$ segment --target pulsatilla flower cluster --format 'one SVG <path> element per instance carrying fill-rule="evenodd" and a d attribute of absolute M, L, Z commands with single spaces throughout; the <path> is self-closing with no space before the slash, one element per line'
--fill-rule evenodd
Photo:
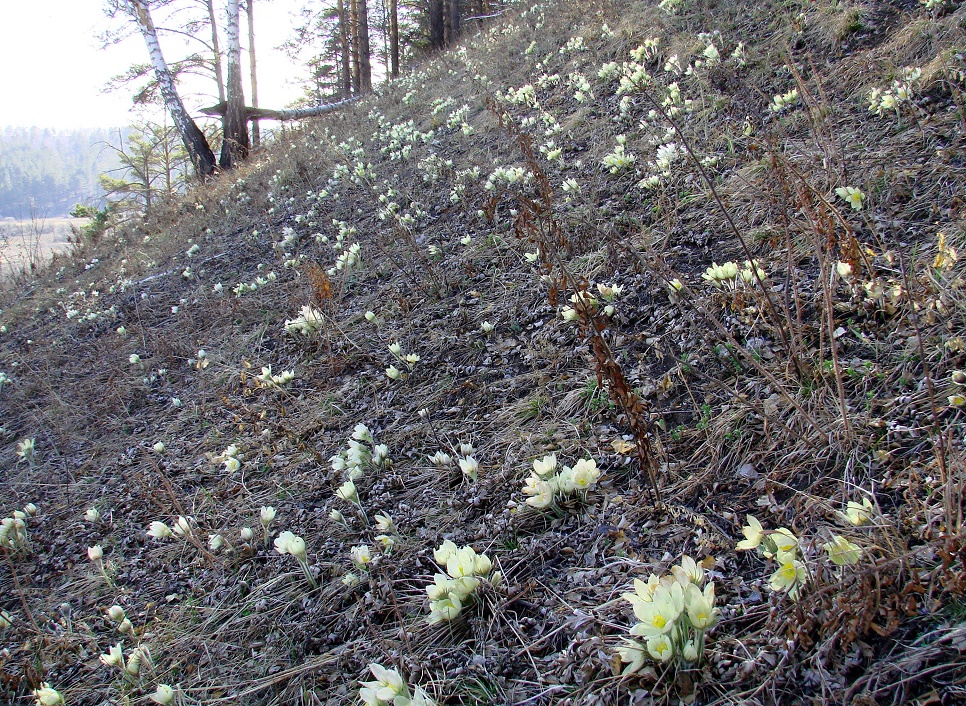
<path fill-rule="evenodd" d="M 287 332 L 292 335 L 299 334 L 306 337 L 310 337 L 319 331 L 323 327 L 324 321 L 324 315 L 319 311 L 308 305 L 301 307 L 300 314 L 293 319 L 287 319 L 284 323 L 284 327 Z"/>
<path fill-rule="evenodd" d="M 762 269 L 758 260 L 744 261 L 744 266 L 740 267 L 736 262 L 726 262 L 721 265 L 714 263 L 702 274 L 702 278 L 719 289 L 737 289 L 741 284 L 752 285 L 759 280 L 765 280 L 767 273 Z"/>
<path fill-rule="evenodd" d="M 436 706 L 436 702 L 417 684 L 411 688 L 396 669 L 388 669 L 376 663 L 368 665 L 376 681 L 360 682 L 361 688 L 358 695 L 366 706 Z"/>
<path fill-rule="evenodd" d="M 577 291 L 569 298 L 573 306 L 565 307 L 561 308 L 561 315 L 564 320 L 570 322 L 577 322 L 581 319 L 581 314 L 592 315 L 598 310 L 598 300 L 586 291 Z"/>
<path fill-rule="evenodd" d="M 791 90 L 784 94 L 775 95 L 772 100 L 770 107 L 771 110 L 776 113 L 780 113 L 789 108 L 795 105 L 799 102 L 799 93 L 797 88 Z"/>
<path fill-rule="evenodd" d="M 34 463 L 36 454 L 35 438 L 25 438 L 18 443 L 16 455 L 21 459 L 31 465 Z"/>
<path fill-rule="evenodd" d="M 239 447 L 235 444 L 231 444 L 220 454 L 212 458 L 212 463 L 222 463 L 225 467 L 226 473 L 233 473 L 237 471 L 241 468 L 241 459 L 239 455 Z"/>
<path fill-rule="evenodd" d="M 760 522 L 754 516 L 746 515 L 747 524 L 741 529 L 745 539 L 737 543 L 736 549 L 741 550 L 757 549 L 767 559 L 777 562 L 778 568 L 772 575 L 769 582 L 772 591 L 785 591 L 793 600 L 797 600 L 800 591 L 807 579 L 806 567 L 801 558 L 801 550 L 798 539 L 789 529 L 781 527 L 773 531 L 764 530 Z"/>
<path fill-rule="evenodd" d="M 430 615 L 428 619 L 430 623 L 447 622 L 456 618 L 467 604 L 471 602 L 483 578 L 495 585 L 499 583 L 501 576 L 499 572 L 492 572 L 492 563 L 485 554 L 478 554 L 469 546 L 460 548 L 448 539 L 434 551 L 434 559 L 441 567 L 445 567 L 446 574 L 438 573 L 434 576 L 434 583 L 429 585 L 426 590 L 430 601 Z"/>
<path fill-rule="evenodd" d="M 882 117 L 889 113 L 895 112 L 898 118 L 902 106 L 911 102 L 914 96 L 914 87 L 921 77 L 923 71 L 916 67 L 903 67 L 889 88 L 883 89 L 874 86 L 867 94 L 867 100 L 870 112 Z"/>
<path fill-rule="evenodd" d="M 789 530 L 783 527 L 773 531 L 764 530 L 760 522 L 748 514 L 746 526 L 742 529 L 745 539 L 738 543 L 736 548 L 740 550 L 757 549 L 764 557 L 777 563 L 778 568 L 770 578 L 770 587 L 775 591 L 785 591 L 793 600 L 797 600 L 801 589 L 808 577 L 803 551 L 798 538 Z M 832 535 L 831 540 L 822 545 L 830 561 L 838 567 L 857 564 L 862 556 L 862 548 L 841 535 Z M 864 498 L 862 503 L 848 502 L 845 512 L 839 514 L 839 519 L 850 526 L 859 527 L 869 522 L 874 509 L 868 498 Z"/>
<path fill-rule="evenodd" d="M 522 492 L 529 497 L 525 502 L 533 508 L 542 509 L 552 506 L 557 498 L 564 498 L 578 492 L 585 497 L 587 492 L 595 486 L 600 476 L 600 472 L 594 459 L 581 459 L 571 467 L 564 466 L 558 473 L 556 454 L 550 454 L 541 459 L 533 461 L 533 471 L 526 481 Z"/>
<path fill-rule="evenodd" d="M 0 547 L 4 547 L 13 552 L 29 549 L 26 520 L 28 516 L 36 515 L 37 509 L 32 502 L 22 510 L 14 511 L 10 517 L 6 517 L 0 520 Z"/>
<path fill-rule="evenodd" d="M 602 165 L 608 168 L 610 174 L 616 174 L 628 168 L 636 162 L 636 158 L 633 154 L 626 152 L 626 137 L 620 134 L 616 139 L 617 144 L 612 152 L 606 155 L 602 160 Z"/>
<path fill-rule="evenodd" d="M 263 367 L 261 374 L 255 377 L 260 387 L 282 387 L 292 382 L 295 378 L 295 374 L 294 370 L 283 371 L 279 374 L 273 374 L 271 365 Z"/>
<path fill-rule="evenodd" d="M 630 630 L 630 634 L 643 640 L 623 638 L 625 645 L 617 649 L 621 660 L 629 665 L 623 671 L 629 673 L 638 671 L 649 657 L 661 663 L 673 661 L 698 663 L 703 655 L 706 635 L 719 621 L 719 612 L 715 605 L 715 591 L 713 582 L 705 582 L 704 568 L 686 554 L 679 565 L 673 567 L 670 574 L 660 577 L 652 573 L 646 582 L 639 579 L 634 580 L 634 592 L 621 595 L 631 604 L 638 622 Z"/>
<path fill-rule="evenodd" d="M 415 367 L 416 363 L 420 362 L 420 357 L 414 353 L 404 354 L 402 350 L 401 346 L 397 341 L 392 344 L 390 344 L 389 349 L 398 362 L 403 363 L 411 372 Z M 387 370 L 387 374 L 390 378 L 394 378 Z"/>
<path fill-rule="evenodd" d="M 296 558 L 307 580 L 313 588 L 317 586 L 316 581 L 312 574 L 308 565 L 307 558 L 306 545 L 303 538 L 289 531 L 282 531 L 274 541 L 274 545 L 277 552 L 282 555 L 289 554 Z"/>
<path fill-rule="evenodd" d="M 330 461 L 332 469 L 336 471 L 345 471 L 349 480 L 354 481 L 362 476 L 366 467 L 371 466 L 377 468 L 388 465 L 390 461 L 388 445 L 376 444 L 368 427 L 361 423 L 356 425 L 351 437 L 348 442 L 346 450 L 331 457 Z"/>

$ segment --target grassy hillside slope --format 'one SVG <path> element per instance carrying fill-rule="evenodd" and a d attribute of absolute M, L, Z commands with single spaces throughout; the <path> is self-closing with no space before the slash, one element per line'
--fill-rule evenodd
<path fill-rule="evenodd" d="M 373 663 L 394 669 L 440 704 L 949 703 L 964 698 L 963 432 L 966 388 L 963 278 L 956 251 L 963 249 L 964 8 L 887 2 L 558 1 L 518 6 L 457 49 L 339 114 L 306 124 L 244 167 L 154 218 L 108 234 L 6 299 L 0 319 L 1 510 L 9 515 L 1 561 L 0 695 L 17 704 L 46 683 L 70 704 L 147 703 L 160 683 L 182 704 L 354 704 Z M 485 555 L 451 554 L 445 540 Z M 132 675 L 108 651 L 117 644 Z M 263 531 L 260 507 L 276 511 Z"/>

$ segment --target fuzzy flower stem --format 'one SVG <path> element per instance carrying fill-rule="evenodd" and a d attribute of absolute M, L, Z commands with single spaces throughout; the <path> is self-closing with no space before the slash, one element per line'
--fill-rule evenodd
<path fill-rule="evenodd" d="M 361 500 L 357 500 L 352 503 L 357 507 L 365 525 L 369 528 L 370 524 L 367 515 L 361 503 Z"/>
<path fill-rule="evenodd" d="M 300 565 L 307 580 L 313 589 L 318 587 L 318 585 L 315 579 L 312 575 L 308 565 L 307 561 L 299 560 Z"/>

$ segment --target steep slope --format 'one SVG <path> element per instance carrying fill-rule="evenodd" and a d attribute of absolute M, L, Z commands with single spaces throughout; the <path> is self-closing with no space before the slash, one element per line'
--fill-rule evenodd
<path fill-rule="evenodd" d="M 372 663 L 396 669 L 440 703 L 869 703 L 962 696 L 962 597 L 963 282 L 955 251 L 962 247 L 963 10 L 899 2 L 613 2 L 546 2 L 519 9 L 364 102 L 290 133 L 239 173 L 89 247 L 10 298 L 2 315 L 3 510 L 40 509 L 7 523 L 0 603 L 12 625 L 3 633 L 2 690 L 12 702 L 47 683 L 71 703 L 146 702 L 158 684 L 172 685 L 183 703 L 353 703 Z M 143 647 L 136 676 L 110 664 L 116 643 L 126 659 Z"/>

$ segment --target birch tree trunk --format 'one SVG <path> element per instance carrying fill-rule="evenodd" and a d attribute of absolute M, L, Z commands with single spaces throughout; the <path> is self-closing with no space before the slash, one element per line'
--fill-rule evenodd
<path fill-rule="evenodd" d="M 218 35 L 217 26 L 214 8 L 213 0 L 207 0 L 206 4 L 210 23 L 212 39 L 212 48 L 214 55 L 214 68 L 218 90 L 219 102 L 225 102 L 225 90 L 224 77 L 222 69 L 222 57 Z"/>
<path fill-rule="evenodd" d="M 248 33 L 250 66 L 252 98 L 251 106 L 255 108 L 258 107 L 256 60 L 254 28 L 253 11 L 253 6 L 254 0 L 247 0 Z M 257 148 L 260 143 L 260 132 L 258 120 L 252 120 L 252 146 Z"/>
<path fill-rule="evenodd" d="M 146 0 L 126 0 L 145 41 L 165 105 L 177 128 L 198 177 L 203 180 L 212 175 L 215 170 L 215 158 L 205 137 L 188 113 L 177 91 L 173 78 L 164 58 Z"/>
<path fill-rule="evenodd" d="M 239 0 L 229 0 L 227 33 L 228 37 L 228 66 L 226 111 L 223 123 L 223 140 L 219 164 L 222 169 L 231 169 L 247 158 L 250 147 L 241 72 Z"/>
<path fill-rule="evenodd" d="M 372 87 L 371 55 L 370 48 L 368 14 L 368 0 L 358 0 L 358 21 L 357 25 L 359 52 L 360 92 L 367 93 L 371 91 Z"/>

